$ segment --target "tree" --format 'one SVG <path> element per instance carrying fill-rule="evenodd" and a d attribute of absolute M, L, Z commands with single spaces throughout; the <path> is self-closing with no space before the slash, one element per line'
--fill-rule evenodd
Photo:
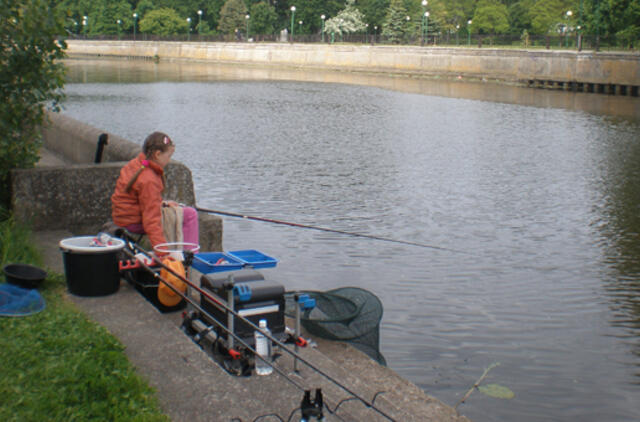
<path fill-rule="evenodd" d="M 243 0 L 227 0 L 220 11 L 220 18 L 218 28 L 223 34 L 232 34 L 237 30 L 241 30 L 245 25 L 245 17 L 247 13 L 247 8 Z"/>
<path fill-rule="evenodd" d="M 360 0 L 359 4 L 359 8 L 363 13 L 365 17 L 365 22 L 368 23 L 371 28 L 375 26 L 382 27 L 386 12 L 390 4 L 390 0 Z"/>
<path fill-rule="evenodd" d="M 260 34 L 271 34 L 276 31 L 277 15 L 274 7 L 263 1 L 250 6 L 250 15 L 251 33 Z"/>
<path fill-rule="evenodd" d="M 409 31 L 408 24 L 406 20 L 407 15 L 407 11 L 403 4 L 403 0 L 391 0 L 391 1 L 383 26 L 382 35 L 386 37 L 392 43 L 398 44 L 402 41 L 405 40 Z"/>
<path fill-rule="evenodd" d="M 366 30 L 365 29 L 364 16 L 358 9 L 356 9 L 354 4 L 355 0 L 347 0 L 345 9 L 339 12 L 337 16 L 326 21 L 325 28 L 325 33 L 334 33 L 340 35 L 347 33 L 352 33 Z"/>
<path fill-rule="evenodd" d="M 90 30 L 90 34 L 116 34 L 121 30 L 127 30 L 133 26 L 131 5 L 126 0 L 121 0 L 117 2 L 103 1 L 96 4 L 96 10 L 89 15 L 91 23 Z M 119 18 L 121 22 L 119 26 L 117 22 Z"/>
<path fill-rule="evenodd" d="M 187 21 L 179 16 L 175 10 L 168 8 L 161 8 L 150 11 L 144 16 L 140 22 L 140 31 L 146 33 L 165 36 L 188 32 L 188 25 Z"/>
<path fill-rule="evenodd" d="M 41 143 L 41 125 L 45 119 L 45 110 L 49 108 L 59 112 L 59 103 L 65 97 L 61 91 L 64 84 L 64 65 L 58 61 L 64 57 L 65 42 L 57 40 L 57 36 L 64 33 L 64 17 L 50 6 L 47 0 L 0 0 L 0 69 L 0 137 L 0 205 L 8 206 L 9 198 L 10 170 L 18 168 L 31 168 L 38 160 Z"/>
<path fill-rule="evenodd" d="M 532 33 L 543 35 L 553 33 L 556 29 L 557 25 L 562 23 L 563 13 L 564 6 L 560 0 L 538 0 L 531 9 L 530 14 L 532 17 L 531 23 Z"/>
<path fill-rule="evenodd" d="M 321 15 L 325 15 L 326 19 L 330 19 L 332 16 L 336 16 L 345 6 L 345 0 L 289 0 L 289 12 L 291 4 L 296 6 L 295 17 L 296 24 L 295 33 L 320 33 L 322 26 L 322 22 Z M 286 27 L 290 29 L 290 14 L 287 14 L 288 20 Z M 299 23 L 300 21 L 304 22 L 300 27 Z"/>
<path fill-rule="evenodd" d="M 611 18 L 612 26 L 616 31 L 616 36 L 630 48 L 633 46 L 633 42 L 638 40 L 640 37 L 640 0 L 610 0 L 611 10 Z"/>
<path fill-rule="evenodd" d="M 535 1 L 536 0 L 521 0 L 508 6 L 508 16 L 510 28 L 510 32 L 513 34 L 522 34 L 525 29 L 528 33 L 532 28 L 530 11 Z"/>
<path fill-rule="evenodd" d="M 153 4 L 152 0 L 140 0 L 137 4 L 135 10 L 138 15 L 141 19 L 143 19 L 147 13 L 155 8 L 154 4 Z"/>
<path fill-rule="evenodd" d="M 477 5 L 473 20 L 473 25 L 479 33 L 489 34 L 493 35 L 497 33 L 506 33 L 509 28 L 507 7 L 497 0 L 480 0 Z"/>

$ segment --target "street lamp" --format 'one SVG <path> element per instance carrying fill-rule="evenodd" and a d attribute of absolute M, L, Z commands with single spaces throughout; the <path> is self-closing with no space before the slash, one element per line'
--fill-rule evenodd
<path fill-rule="evenodd" d="M 570 19 L 572 15 L 572 11 L 570 10 L 569 9 L 566 13 L 566 17 L 567 21 L 565 35 L 565 47 L 569 48 L 568 47 L 568 41 L 569 25 Z"/>
<path fill-rule="evenodd" d="M 424 10 L 427 6 L 428 5 L 428 1 L 426 0 L 422 0 L 423 13 L 421 31 L 421 44 L 424 45 L 425 39 L 425 21 L 426 11 Z"/>
<path fill-rule="evenodd" d="M 459 31 L 460 25 L 458 24 L 456 24 L 456 45 L 459 45 Z"/>
<path fill-rule="evenodd" d="M 369 42 L 368 41 L 368 29 L 369 25 L 367 22 L 365 25 L 365 43 Z"/>
<path fill-rule="evenodd" d="M 377 35 L 377 31 L 378 27 L 376 24 L 374 27 L 374 42 L 376 41 Z"/>
<path fill-rule="evenodd" d="M 120 35 L 121 31 L 120 33 L 120 26 L 122 22 L 121 19 L 117 19 L 118 31 L 118 39 L 119 41 L 121 37 Z"/>
<path fill-rule="evenodd" d="M 600 0 L 597 0 L 595 15 L 596 35 L 596 39 L 595 52 L 599 51 L 600 35 Z"/>
<path fill-rule="evenodd" d="M 578 51 L 582 51 L 582 35 L 583 15 L 583 0 L 580 0 L 579 7 L 579 16 L 577 30 L 578 28 Z"/>
<path fill-rule="evenodd" d="M 324 44 L 324 29 L 326 16 L 323 14 L 321 15 L 322 27 L 322 31 L 321 33 L 322 41 Z"/>
<path fill-rule="evenodd" d="M 199 18 L 198 29 L 198 35 L 201 35 L 201 22 L 202 14 L 203 14 L 202 10 L 198 10 L 197 13 Z"/>
<path fill-rule="evenodd" d="M 246 31 L 247 43 L 249 40 L 249 22 L 250 16 L 248 13 L 245 17 L 246 21 Z"/>
<path fill-rule="evenodd" d="M 301 35 L 301 27 L 303 23 L 303 21 L 301 20 L 297 23 L 299 23 L 299 32 Z"/>
<path fill-rule="evenodd" d="M 468 46 L 470 46 L 470 27 L 472 23 L 472 21 L 470 18 L 467 23 L 468 40 Z"/>
<path fill-rule="evenodd" d="M 290 25 L 291 33 L 291 42 L 295 41 L 294 40 L 294 19 L 296 7 L 295 6 L 291 6 L 290 11 L 291 9 L 291 27 Z"/>
<path fill-rule="evenodd" d="M 87 31 L 88 19 L 87 15 L 83 16 L 83 20 L 82 23 L 83 27 L 83 31 L 86 38 Z"/>
<path fill-rule="evenodd" d="M 190 17 L 187 17 L 186 20 L 188 24 L 188 41 L 190 41 L 191 27 L 191 21 L 192 21 Z"/>
<path fill-rule="evenodd" d="M 426 39 L 427 45 L 428 43 L 428 19 L 430 15 L 430 11 L 429 13 L 428 11 L 424 13 L 425 27 Z"/>
<path fill-rule="evenodd" d="M 134 19 L 133 27 L 134 31 L 134 42 L 136 39 L 136 23 L 138 15 L 137 13 L 133 13 L 133 15 L 132 15 Z"/>

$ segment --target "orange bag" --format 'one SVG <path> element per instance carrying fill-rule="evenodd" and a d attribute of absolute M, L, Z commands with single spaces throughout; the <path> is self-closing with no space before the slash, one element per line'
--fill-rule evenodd
<path fill-rule="evenodd" d="M 169 307 L 177 305 L 183 298 L 160 280 L 157 292 L 157 296 L 160 303 Z M 182 280 L 163 268 L 160 273 L 160 277 L 164 280 L 169 283 L 179 291 L 184 294 L 187 289 L 187 285 Z M 163 259 L 162 263 L 169 268 L 184 278 L 186 278 L 186 273 L 182 262 L 169 257 Z"/>

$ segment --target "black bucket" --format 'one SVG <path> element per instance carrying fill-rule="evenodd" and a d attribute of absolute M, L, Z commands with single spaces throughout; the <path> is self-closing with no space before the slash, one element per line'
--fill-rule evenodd
<path fill-rule="evenodd" d="M 119 289 L 120 281 L 120 276 L 118 262 L 118 252 L 124 248 L 125 244 L 121 239 L 111 238 L 108 245 L 95 246 L 95 236 L 83 236 L 65 239 L 59 242 L 62 250 L 67 287 L 70 293 L 80 296 L 102 296 L 114 293 Z"/>

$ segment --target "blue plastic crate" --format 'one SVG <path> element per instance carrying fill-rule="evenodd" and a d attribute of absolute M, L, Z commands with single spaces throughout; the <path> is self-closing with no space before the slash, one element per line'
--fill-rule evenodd
<path fill-rule="evenodd" d="M 225 253 L 217 252 L 204 252 L 194 254 L 194 258 L 191 266 L 203 274 L 215 273 L 216 272 L 230 271 L 242 269 L 245 263 Z M 225 262 L 220 262 L 222 260 Z"/>
<path fill-rule="evenodd" d="M 256 250 L 239 250 L 235 251 L 230 251 L 226 253 L 231 256 L 244 263 L 244 265 L 255 269 L 264 268 L 271 268 L 277 265 L 278 260 L 262 253 Z"/>

